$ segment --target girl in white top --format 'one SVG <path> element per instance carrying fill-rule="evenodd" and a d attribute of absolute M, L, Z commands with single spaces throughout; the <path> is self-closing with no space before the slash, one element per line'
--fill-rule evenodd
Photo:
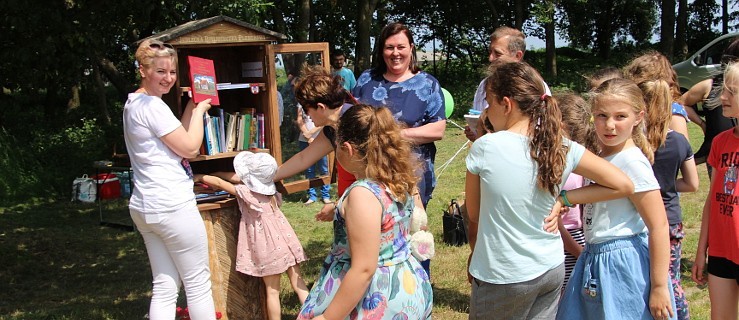
<path fill-rule="evenodd" d="M 472 250 L 469 266 L 472 285 L 470 308 L 470 319 L 504 318 L 508 319 L 553 318 L 556 313 L 564 274 L 562 241 L 556 231 L 561 204 L 581 203 L 622 197 L 632 192 L 633 186 L 626 176 L 613 166 L 590 152 L 580 145 L 565 138 L 562 128 L 560 111 L 555 100 L 545 93 L 542 79 L 536 70 L 523 62 L 494 63 L 487 81 L 486 96 L 489 106 L 485 111 L 497 132 L 486 134 L 475 141 L 466 160 L 467 166 L 466 190 L 470 245 Z M 599 182 L 599 184 L 564 192 L 560 192 L 567 177 L 572 171 Z"/>
<path fill-rule="evenodd" d="M 612 79 L 604 82 L 593 92 L 592 101 L 595 128 L 601 149 L 601 156 L 624 171 L 634 183 L 635 193 L 627 197 L 585 205 L 583 217 L 586 245 L 572 273 L 557 314 L 558 319 L 674 319 L 674 299 L 668 269 L 670 255 L 668 225 L 659 185 L 651 168 L 653 153 L 644 133 L 644 116 L 646 108 L 642 93 L 638 86 L 629 79 Z"/>
<path fill-rule="evenodd" d="M 184 284 L 191 319 L 215 319 L 215 312 L 211 289 L 207 241 L 205 228 L 195 202 L 192 177 L 187 162 L 182 159 L 197 156 L 203 137 L 203 115 L 210 107 L 210 98 L 196 105 L 191 101 L 187 106 L 180 121 L 174 115 L 166 103 L 161 100 L 162 95 L 168 93 L 176 81 L 177 54 L 171 46 L 156 40 L 144 40 L 136 52 L 141 80 L 140 88 L 129 95 L 123 111 L 124 136 L 133 171 L 134 190 L 129 203 L 130 214 L 137 228 L 144 238 L 153 276 L 153 285 L 149 316 L 153 320 L 174 318 L 180 284 Z"/>

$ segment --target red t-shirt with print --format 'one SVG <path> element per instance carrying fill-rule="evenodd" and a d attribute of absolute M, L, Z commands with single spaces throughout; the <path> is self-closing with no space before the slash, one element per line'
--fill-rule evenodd
<path fill-rule="evenodd" d="M 707 163 L 713 167 L 713 177 L 709 194 L 710 206 L 708 237 L 708 255 L 725 258 L 739 265 L 739 194 L 737 180 L 739 173 L 739 137 L 734 135 L 732 128 L 717 135 L 713 140 Z"/>

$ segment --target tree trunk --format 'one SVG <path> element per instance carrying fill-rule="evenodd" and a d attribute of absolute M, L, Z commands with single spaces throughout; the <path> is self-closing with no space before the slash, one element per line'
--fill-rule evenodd
<path fill-rule="evenodd" d="M 303 43 L 304 42 L 308 42 L 309 36 L 310 25 L 311 11 L 311 4 L 310 0 L 300 0 L 298 7 L 298 11 L 297 18 L 298 22 L 297 26 L 297 30 L 295 30 L 296 37 L 295 42 Z"/>
<path fill-rule="evenodd" d="M 493 22 L 492 29 L 490 30 L 498 29 L 496 28 L 500 27 L 499 16 L 495 1 L 491 0 L 485 0 L 485 2 L 489 7 L 491 10 L 492 24 Z"/>
<path fill-rule="evenodd" d="M 370 41 L 372 21 L 372 15 L 379 1 L 380 0 L 361 0 L 359 2 L 357 14 L 357 40 L 355 52 L 356 52 L 356 60 L 354 73 L 358 76 L 362 72 L 370 67 L 370 60 L 371 52 Z"/>
<path fill-rule="evenodd" d="M 310 30 L 311 6 L 310 0 L 300 0 L 297 5 L 297 24 L 296 26 L 294 42 L 301 43 L 308 42 L 309 38 Z M 306 60 L 306 55 L 304 54 L 287 55 L 292 58 L 290 63 L 286 63 L 286 66 L 289 73 L 291 71 L 296 77 L 300 74 L 302 67 Z"/>
<path fill-rule="evenodd" d="M 130 84 L 120 73 L 112 62 L 106 58 L 103 58 L 98 61 L 98 66 L 101 73 L 111 82 L 118 92 L 121 100 L 125 100 L 128 93 L 133 91 L 137 87 L 133 84 Z"/>
<path fill-rule="evenodd" d="M 687 22 L 688 18 L 687 7 L 688 7 L 687 0 L 678 0 L 679 2 L 677 18 L 677 23 L 675 37 L 674 49 L 675 57 L 674 61 L 680 61 L 684 60 L 687 56 L 688 52 L 687 41 Z"/>
<path fill-rule="evenodd" d="M 524 10 L 524 0 L 514 0 L 515 12 L 515 25 L 514 27 L 519 30 L 523 30 L 523 26 L 525 18 L 524 15 L 525 15 Z"/>
<path fill-rule="evenodd" d="M 545 25 L 546 58 L 545 65 L 545 69 L 550 81 L 554 81 L 557 77 L 556 54 L 555 31 L 555 4 L 549 0 L 547 3 L 547 10 L 548 20 Z"/>
<path fill-rule="evenodd" d="M 613 35 L 613 26 L 612 15 L 613 1 L 608 1 L 607 3 L 601 5 L 602 10 L 596 19 L 596 38 L 595 47 L 599 58 L 606 59 L 610 58 L 610 53 Z"/>
<path fill-rule="evenodd" d="M 662 0 L 661 3 L 662 12 L 661 17 L 661 22 L 660 43 L 661 51 L 667 58 L 671 60 L 673 55 L 673 51 L 675 32 L 674 34 L 675 22 L 675 10 L 676 0 Z"/>
<path fill-rule="evenodd" d="M 728 32 L 729 16 L 728 11 L 729 3 L 728 5 L 728 0 L 722 0 L 722 34 L 727 34 Z"/>
<path fill-rule="evenodd" d="M 107 105 L 107 101 L 105 91 L 105 87 L 104 83 L 99 66 L 97 64 L 93 64 L 93 68 L 92 73 L 93 73 L 94 89 L 95 95 L 97 99 L 98 108 L 102 117 L 103 122 L 106 126 L 110 126 L 112 122 L 109 110 Z"/>
<path fill-rule="evenodd" d="M 283 34 L 287 34 L 287 30 L 284 15 L 283 16 L 284 9 L 280 4 L 284 3 L 284 1 L 279 3 L 275 3 L 275 5 L 271 7 L 271 15 L 274 22 L 273 31 L 275 31 Z"/>
<path fill-rule="evenodd" d="M 77 108 L 81 105 L 80 98 L 80 85 L 78 84 L 73 85 L 70 90 L 71 92 L 71 96 L 69 100 L 68 99 L 67 107 L 66 111 L 68 112 Z"/>

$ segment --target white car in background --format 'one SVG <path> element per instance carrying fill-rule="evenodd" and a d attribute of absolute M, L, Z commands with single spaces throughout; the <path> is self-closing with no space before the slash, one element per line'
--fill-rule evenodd
<path fill-rule="evenodd" d="M 685 92 L 697 83 L 714 75 L 720 71 L 722 54 L 725 48 L 737 37 L 739 37 L 739 32 L 736 32 L 723 35 L 715 39 L 704 46 L 686 60 L 673 65 L 673 68 L 678 76 L 678 81 L 682 91 Z"/>

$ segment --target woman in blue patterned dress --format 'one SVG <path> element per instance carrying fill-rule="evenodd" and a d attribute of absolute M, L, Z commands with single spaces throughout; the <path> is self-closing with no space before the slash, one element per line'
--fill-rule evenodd
<path fill-rule="evenodd" d="M 407 127 L 401 131 L 401 136 L 414 144 L 414 152 L 419 154 L 424 166 L 418 186 L 424 208 L 426 207 L 436 184 L 434 173 L 434 163 L 436 151 L 434 141 L 441 140 L 446 127 L 446 120 L 443 94 L 438 81 L 431 75 L 420 70 L 416 64 L 415 46 L 411 32 L 406 26 L 400 23 L 392 23 L 383 28 L 373 52 L 373 67 L 363 72 L 357 80 L 357 85 L 351 92 L 359 102 L 375 106 L 387 106 L 396 120 Z"/>
<path fill-rule="evenodd" d="M 360 104 L 349 109 L 342 118 L 337 131 L 337 159 L 346 170 L 357 177 L 357 181 L 350 186 L 338 202 L 334 220 L 334 239 L 331 250 L 325 261 L 319 278 L 314 285 L 301 309 L 297 319 L 431 319 L 432 290 L 426 273 L 410 252 L 409 241 L 410 218 L 414 205 L 410 192 L 414 189 L 417 179 L 414 174 L 415 164 L 410 154 L 411 150 L 409 143 L 401 137 L 400 129 L 389 109 Z"/>

